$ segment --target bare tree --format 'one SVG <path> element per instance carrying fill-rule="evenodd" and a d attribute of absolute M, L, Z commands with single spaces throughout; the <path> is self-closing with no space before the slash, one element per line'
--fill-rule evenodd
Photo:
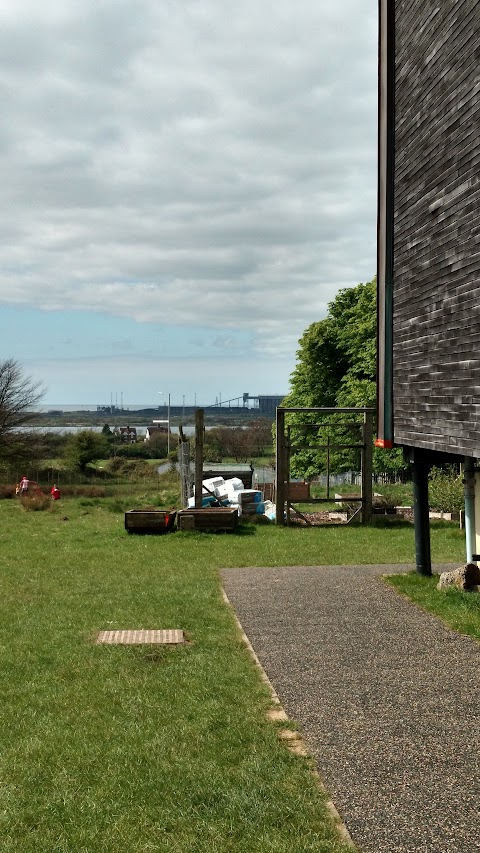
<path fill-rule="evenodd" d="M 44 394 L 44 388 L 40 383 L 25 375 L 19 362 L 13 359 L 8 359 L 0 362 L 0 462 L 11 462 L 18 458 L 24 458 L 30 446 L 30 453 L 34 455 L 34 449 L 30 437 L 21 432 L 17 432 L 19 427 L 25 427 L 35 416 L 34 409 Z"/>

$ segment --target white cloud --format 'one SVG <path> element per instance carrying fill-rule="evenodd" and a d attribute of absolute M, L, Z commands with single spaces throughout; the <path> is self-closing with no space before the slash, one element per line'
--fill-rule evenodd
<path fill-rule="evenodd" d="M 376 11 L 368 0 L 347 0 L 340 4 L 270 0 L 237 4 L 215 0 L 137 0 L 133 2 L 18 2 L 14 4 L 0 3 L 1 88 L 3 105 L 0 171 L 3 203 L 0 221 L 0 301 L 50 310 L 81 309 L 164 324 L 250 330 L 259 352 L 291 352 L 305 326 L 322 316 L 338 288 L 372 277 L 375 261 Z"/>

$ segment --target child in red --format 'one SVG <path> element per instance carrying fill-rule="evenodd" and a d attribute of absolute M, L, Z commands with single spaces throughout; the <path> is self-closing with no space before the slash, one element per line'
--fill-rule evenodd
<path fill-rule="evenodd" d="M 56 485 L 54 484 L 52 488 L 50 493 L 53 500 L 57 500 L 60 499 L 60 495 L 61 497 L 60 491 Z"/>

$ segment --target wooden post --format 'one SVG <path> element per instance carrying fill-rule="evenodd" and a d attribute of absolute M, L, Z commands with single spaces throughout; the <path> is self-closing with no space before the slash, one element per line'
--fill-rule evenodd
<path fill-rule="evenodd" d="M 326 496 L 328 500 L 330 497 L 330 436 L 328 432 L 327 437 L 327 444 L 326 467 Z"/>
<path fill-rule="evenodd" d="M 195 508 L 202 508 L 202 493 L 204 442 L 204 408 L 198 408 L 195 413 Z"/>
<path fill-rule="evenodd" d="M 276 414 L 276 509 L 276 524 L 283 525 L 284 521 L 285 489 L 285 436 L 284 432 L 285 428 L 285 413 L 283 409 L 277 407 Z"/>
<path fill-rule="evenodd" d="M 181 485 L 181 498 L 183 507 L 187 507 L 190 494 L 190 445 L 183 435 L 182 431 L 180 431 L 178 449 Z"/>
<path fill-rule="evenodd" d="M 290 424 L 287 428 L 287 434 L 285 450 L 285 457 L 286 463 L 285 467 L 286 493 L 286 525 L 289 526 L 291 519 L 290 490 L 290 455 L 291 433 Z"/>
<path fill-rule="evenodd" d="M 364 524 L 370 522 L 372 517 L 372 490 L 373 436 L 372 413 L 367 411 L 364 415 L 363 431 L 363 445 L 361 457 L 362 461 L 362 521 Z"/>

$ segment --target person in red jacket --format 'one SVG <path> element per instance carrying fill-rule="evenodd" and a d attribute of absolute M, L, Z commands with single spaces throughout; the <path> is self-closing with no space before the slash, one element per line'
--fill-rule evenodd
<path fill-rule="evenodd" d="M 28 493 L 29 485 L 29 481 L 26 476 L 23 476 L 19 484 L 18 488 L 20 496 L 26 495 Z"/>
<path fill-rule="evenodd" d="M 56 485 L 55 483 L 52 488 L 50 493 L 53 500 L 57 500 L 60 499 L 61 495 L 60 491 Z"/>

